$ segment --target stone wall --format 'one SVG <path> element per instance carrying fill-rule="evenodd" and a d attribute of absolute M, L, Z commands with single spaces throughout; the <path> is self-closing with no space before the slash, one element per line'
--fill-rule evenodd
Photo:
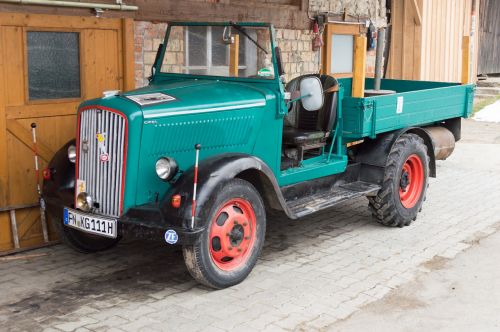
<path fill-rule="evenodd" d="M 327 12 L 335 14 L 339 14 L 346 10 L 347 13 L 352 16 L 369 17 L 376 26 L 385 26 L 386 22 L 385 18 L 386 2 L 391 0 L 309 0 L 309 12 L 313 15 L 318 13 Z"/>
<path fill-rule="evenodd" d="M 284 68 L 286 73 L 286 81 L 288 81 L 292 78 L 300 75 L 312 73 L 318 73 L 320 69 L 320 57 L 319 52 L 313 52 L 312 47 L 313 33 L 309 30 L 276 29 L 276 41 L 282 52 L 282 60 L 284 64 Z"/>

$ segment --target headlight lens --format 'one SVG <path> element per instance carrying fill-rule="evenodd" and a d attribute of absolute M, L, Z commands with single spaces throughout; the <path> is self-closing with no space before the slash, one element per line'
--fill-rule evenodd
<path fill-rule="evenodd" d="M 76 201 L 76 207 L 81 210 L 85 212 L 86 212 L 90 211 L 93 205 L 93 200 L 91 196 L 87 193 L 86 192 L 82 192 L 78 194 Z"/>
<path fill-rule="evenodd" d="M 159 178 L 165 181 L 167 181 L 173 178 L 177 172 L 178 168 L 177 164 L 174 159 L 166 157 L 161 157 L 163 158 L 158 159 L 155 166 L 156 172 Z"/>
<path fill-rule="evenodd" d="M 68 148 L 67 152 L 68 158 L 70 162 L 75 163 L 76 161 L 76 147 L 74 145 L 70 145 Z"/>

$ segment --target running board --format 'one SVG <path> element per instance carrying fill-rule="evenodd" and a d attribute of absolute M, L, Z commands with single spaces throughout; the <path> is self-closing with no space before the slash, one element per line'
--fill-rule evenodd
<path fill-rule="evenodd" d="M 299 218 L 333 206 L 340 203 L 357 197 L 374 195 L 381 187 L 374 184 L 360 181 L 349 183 L 338 186 L 310 195 L 286 202 L 288 206 L 298 219 Z"/>

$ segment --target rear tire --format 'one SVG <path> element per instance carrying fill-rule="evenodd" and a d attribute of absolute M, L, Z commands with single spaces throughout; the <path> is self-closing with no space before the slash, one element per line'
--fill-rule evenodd
<path fill-rule="evenodd" d="M 232 179 L 216 190 L 216 196 L 211 204 L 207 207 L 210 211 L 205 230 L 197 244 L 183 247 L 184 260 L 191 275 L 199 282 L 212 288 L 221 289 L 235 285 L 243 281 L 254 267 L 261 252 L 264 240 L 266 227 L 266 218 L 264 204 L 258 192 L 253 185 L 246 181 L 239 179 Z"/>
<path fill-rule="evenodd" d="M 369 197 L 369 206 L 375 219 L 380 223 L 387 226 L 396 226 L 401 227 L 410 225 L 411 221 L 416 219 L 425 198 L 428 185 L 429 159 L 426 146 L 421 138 L 414 134 L 403 134 L 396 141 L 392 148 L 387 160 L 382 187 L 375 197 Z"/>
<path fill-rule="evenodd" d="M 60 240 L 75 251 L 83 253 L 92 253 L 110 249 L 117 245 L 121 239 L 120 235 L 116 238 L 109 238 L 85 233 L 76 229 L 73 229 L 63 225 L 62 218 L 57 218 L 49 214 L 49 219 L 52 223 L 57 231 Z"/>

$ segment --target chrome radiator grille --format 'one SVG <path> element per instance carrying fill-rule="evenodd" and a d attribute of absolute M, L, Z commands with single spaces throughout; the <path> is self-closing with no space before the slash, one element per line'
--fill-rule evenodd
<path fill-rule="evenodd" d="M 95 202 L 93 212 L 109 216 L 119 217 L 122 207 L 122 195 L 124 183 L 124 161 L 126 155 L 127 121 L 122 115 L 111 111 L 94 108 L 81 110 L 79 121 L 79 128 L 76 194 L 83 191 L 91 195 Z"/>

